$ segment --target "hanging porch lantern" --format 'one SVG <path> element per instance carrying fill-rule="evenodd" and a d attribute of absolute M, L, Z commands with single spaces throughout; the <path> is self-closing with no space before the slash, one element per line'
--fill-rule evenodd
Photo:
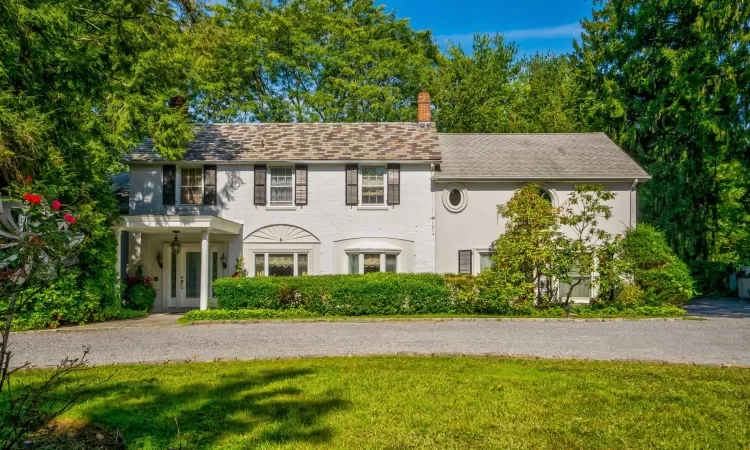
<path fill-rule="evenodd" d="M 174 239 L 170 245 L 172 252 L 173 255 L 177 255 L 180 253 L 182 245 L 179 241 L 178 239 L 178 235 L 179 231 L 174 230 L 175 235 Z"/>

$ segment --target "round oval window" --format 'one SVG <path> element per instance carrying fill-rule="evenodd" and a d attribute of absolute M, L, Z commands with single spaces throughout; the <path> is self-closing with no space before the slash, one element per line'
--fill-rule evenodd
<path fill-rule="evenodd" d="M 450 191 L 449 196 L 449 203 L 455 208 L 459 207 L 462 201 L 462 192 L 458 189 L 455 188 Z"/>

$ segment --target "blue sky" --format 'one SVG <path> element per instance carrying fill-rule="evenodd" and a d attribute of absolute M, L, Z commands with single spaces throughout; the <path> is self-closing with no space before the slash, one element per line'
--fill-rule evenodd
<path fill-rule="evenodd" d="M 508 40 L 513 40 L 519 45 L 519 55 L 551 51 L 557 53 L 572 51 L 572 41 L 580 36 L 580 20 L 585 17 L 589 17 L 593 6 L 591 0 L 465 0 L 457 2 L 452 0 L 378 0 L 386 6 L 387 12 L 395 9 L 398 18 L 408 18 L 414 28 L 419 30 L 430 29 L 438 44 L 444 48 L 447 39 L 460 44 L 470 52 L 473 34 L 479 32 L 489 33 L 502 32 Z"/>

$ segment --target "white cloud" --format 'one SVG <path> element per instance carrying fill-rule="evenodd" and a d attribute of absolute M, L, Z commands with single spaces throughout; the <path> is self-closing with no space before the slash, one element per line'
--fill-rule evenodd
<path fill-rule="evenodd" d="M 501 31 L 497 31 L 504 35 L 507 40 L 551 39 L 556 38 L 579 38 L 582 32 L 582 27 L 578 22 L 569 24 L 550 27 Z M 473 41 L 474 32 L 470 34 L 460 34 L 440 36 L 435 37 L 439 45 L 449 41 L 456 43 L 470 42 Z"/>

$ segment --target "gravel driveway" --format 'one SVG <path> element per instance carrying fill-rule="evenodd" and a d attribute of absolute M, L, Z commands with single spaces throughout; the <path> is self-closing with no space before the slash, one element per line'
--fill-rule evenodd
<path fill-rule="evenodd" d="M 575 357 L 604 360 L 617 359 L 658 360 L 704 364 L 729 364 L 750 365 L 750 319 L 720 319 L 705 320 L 594 322 L 525 322 L 463 321 L 425 322 L 334 323 L 266 323 L 109 329 L 99 328 L 70 331 L 14 333 L 11 338 L 12 348 L 16 353 L 15 362 L 29 361 L 32 365 L 49 365 L 57 363 L 64 355 L 78 355 L 83 346 L 91 345 L 90 361 L 94 364 L 176 360 L 251 359 L 301 356 L 394 354 L 398 352 L 487 354 L 494 353 L 536 355 L 544 357 Z"/>

